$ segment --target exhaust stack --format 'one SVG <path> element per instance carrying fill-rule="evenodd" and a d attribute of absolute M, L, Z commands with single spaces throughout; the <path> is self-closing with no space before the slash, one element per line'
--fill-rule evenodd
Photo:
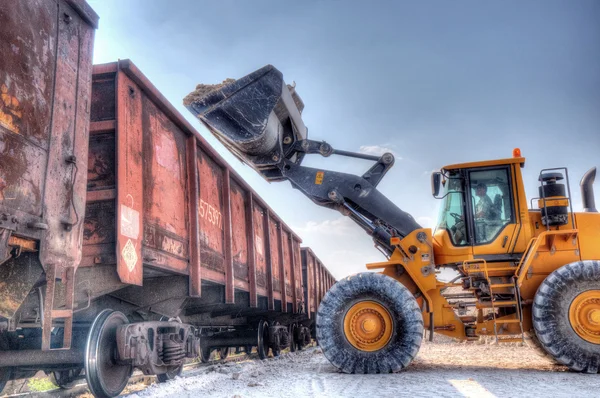
<path fill-rule="evenodd" d="M 581 180 L 580 184 L 583 206 L 584 207 L 583 212 L 598 212 L 595 206 L 595 201 L 593 189 L 593 184 L 595 179 L 596 173 L 596 167 L 593 167 L 585 173 Z"/>

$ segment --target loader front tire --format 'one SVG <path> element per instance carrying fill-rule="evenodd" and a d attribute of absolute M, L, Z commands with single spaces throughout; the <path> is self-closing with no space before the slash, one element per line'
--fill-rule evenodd
<path fill-rule="evenodd" d="M 598 373 L 600 366 L 600 261 L 582 261 L 575 263 L 568 264 L 551 273 L 538 288 L 533 305 L 533 325 L 538 339 L 542 347 L 558 362 L 569 367 L 573 371 L 589 373 Z"/>
<path fill-rule="evenodd" d="M 338 281 L 324 296 L 317 313 L 316 330 L 317 338 L 325 356 L 336 367 L 345 373 L 389 373 L 399 371 L 409 365 L 417 354 L 421 344 L 423 332 L 423 319 L 416 300 L 407 288 L 393 278 L 377 273 L 360 273 Z"/>

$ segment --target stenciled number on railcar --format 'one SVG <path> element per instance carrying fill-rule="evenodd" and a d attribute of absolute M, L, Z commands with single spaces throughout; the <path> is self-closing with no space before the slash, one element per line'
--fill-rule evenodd
<path fill-rule="evenodd" d="M 215 208 L 208 203 L 200 199 L 200 216 L 207 219 L 211 223 L 216 226 L 222 229 L 222 214 Z"/>

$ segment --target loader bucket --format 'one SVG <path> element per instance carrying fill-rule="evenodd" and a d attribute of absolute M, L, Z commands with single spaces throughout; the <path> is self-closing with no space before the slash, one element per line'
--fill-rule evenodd
<path fill-rule="evenodd" d="M 214 86 L 198 85 L 196 90 L 184 99 L 184 105 L 207 126 L 210 131 L 232 152 L 244 162 L 251 165 L 265 176 L 264 170 L 273 169 L 285 158 L 298 164 L 302 158 L 292 150 L 296 141 L 306 138 L 307 132 L 301 117 L 303 103 L 294 88 L 285 84 L 282 73 L 272 66 L 268 65 L 238 80 L 227 79 L 223 84 Z"/>

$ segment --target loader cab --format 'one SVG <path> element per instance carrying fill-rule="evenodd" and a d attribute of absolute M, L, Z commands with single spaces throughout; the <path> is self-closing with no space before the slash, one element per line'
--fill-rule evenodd
<path fill-rule="evenodd" d="M 484 258 L 488 261 L 509 261 L 520 256 L 524 248 L 526 236 L 530 236 L 528 215 L 520 169 L 525 160 L 519 156 L 507 159 L 467 163 L 447 166 L 432 176 L 432 192 L 436 198 L 441 200 L 440 210 L 434 233 L 434 244 L 436 248 L 436 263 L 440 265 L 445 264 L 458 263 L 468 259 Z"/>

